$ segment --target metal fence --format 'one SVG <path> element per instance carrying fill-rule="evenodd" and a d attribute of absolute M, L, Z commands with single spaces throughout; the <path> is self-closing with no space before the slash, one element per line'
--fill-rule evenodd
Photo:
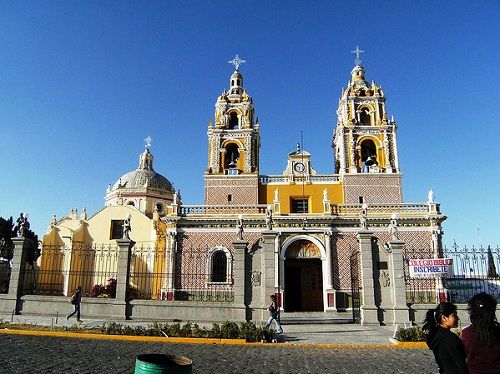
<path fill-rule="evenodd" d="M 216 302 L 230 302 L 234 300 L 232 269 L 232 257 L 225 266 L 229 275 L 221 282 L 219 278 L 214 283 L 212 271 L 213 267 L 210 263 L 210 249 L 206 247 L 199 247 L 183 248 L 176 253 L 172 253 L 149 243 L 143 243 L 134 245 L 131 255 L 130 286 L 129 299 L 145 299 L 152 300 L 169 299 L 189 301 Z"/>
<path fill-rule="evenodd" d="M 477 248 L 473 246 L 460 248 L 455 242 L 451 247 L 444 249 L 444 257 L 453 259 L 453 276 L 447 277 L 444 281 L 444 285 L 448 291 L 450 301 L 454 303 L 467 303 L 472 296 L 480 292 L 486 292 L 495 298 L 500 301 L 500 277 L 497 269 L 500 269 L 500 247 L 493 248 L 490 246 Z"/>
<path fill-rule="evenodd" d="M 178 300 L 186 300 L 216 302 L 230 302 L 234 301 L 234 288 L 233 259 L 232 255 L 227 254 L 223 257 L 226 262 L 224 270 L 224 279 L 215 279 L 213 271 L 215 265 L 212 261 L 214 257 L 210 255 L 210 248 L 206 247 L 189 247 L 183 249 L 176 254 L 176 259 L 175 263 L 176 267 L 174 283 L 175 285 L 175 298 Z"/>
<path fill-rule="evenodd" d="M 500 277 L 498 272 L 500 261 L 500 248 L 484 247 L 459 247 L 455 242 L 452 247 L 444 247 L 442 257 L 453 259 L 453 270 L 452 275 L 439 279 L 431 278 L 425 279 L 411 278 L 409 272 L 409 259 L 435 258 L 434 252 L 430 249 L 404 249 L 404 272 L 407 303 L 437 303 L 440 299 L 440 291 L 446 291 L 446 295 L 449 301 L 459 304 L 466 303 L 474 295 L 480 292 L 486 292 L 500 301 Z"/>
<path fill-rule="evenodd" d="M 80 285 L 84 296 L 104 296 L 113 297 L 106 293 L 106 285 L 113 282 L 109 280 L 116 279 L 118 249 L 117 245 L 95 245 L 91 246 L 74 243 L 72 247 L 58 246 L 43 246 L 40 257 L 34 266 L 27 266 L 22 273 L 23 282 L 22 293 L 27 294 L 54 295 L 69 295 Z M 99 294 L 96 290 L 100 290 Z"/>
<path fill-rule="evenodd" d="M 415 278 L 410 277 L 409 263 L 410 259 L 426 259 L 435 257 L 434 252 L 431 248 L 415 248 L 411 247 L 409 248 L 405 248 L 403 254 L 404 274 L 406 297 L 407 304 L 418 304 L 422 303 L 426 304 L 430 303 L 431 304 L 435 303 L 438 298 L 436 286 L 437 286 L 436 279 L 429 278 L 425 279 Z"/>
<path fill-rule="evenodd" d="M 165 290 L 171 276 L 169 269 L 168 257 L 164 248 L 157 247 L 154 242 L 146 242 L 144 243 L 138 243 L 132 248 L 131 255 L 129 287 L 129 299 L 139 299 L 158 300 L 162 298 L 162 291 Z"/>

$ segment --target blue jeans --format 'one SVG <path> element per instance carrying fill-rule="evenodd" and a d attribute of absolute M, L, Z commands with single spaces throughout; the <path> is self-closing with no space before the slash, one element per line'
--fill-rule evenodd
<path fill-rule="evenodd" d="M 276 332 L 279 334 L 283 333 L 283 329 L 278 320 L 270 316 L 267 322 L 266 327 L 268 328 L 271 326 L 273 319 L 276 323 Z"/>

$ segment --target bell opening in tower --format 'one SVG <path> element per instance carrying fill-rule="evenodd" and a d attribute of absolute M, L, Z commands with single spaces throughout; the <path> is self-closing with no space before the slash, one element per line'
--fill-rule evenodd
<path fill-rule="evenodd" d="M 369 139 L 362 141 L 361 146 L 362 169 L 362 172 L 369 172 L 369 167 L 377 164 L 377 152 L 375 144 L 372 140 Z"/>
<path fill-rule="evenodd" d="M 227 175 L 235 175 L 239 174 L 239 171 L 237 167 L 240 154 L 239 155 L 238 146 L 235 144 L 229 144 L 226 148 L 226 157 L 224 161 L 224 168 Z"/>
<path fill-rule="evenodd" d="M 239 128 L 238 123 L 238 118 L 237 114 L 233 112 L 233 113 L 230 114 L 229 129 L 237 129 Z"/>

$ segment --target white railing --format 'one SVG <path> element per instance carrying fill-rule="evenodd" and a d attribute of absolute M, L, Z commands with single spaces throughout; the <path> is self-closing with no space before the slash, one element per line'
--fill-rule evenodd
<path fill-rule="evenodd" d="M 263 214 L 266 212 L 267 206 L 266 204 L 250 205 L 229 205 L 183 205 L 179 207 L 179 211 L 180 215 L 184 216 L 189 215 L 226 214 L 230 215 L 235 214 Z"/>
<path fill-rule="evenodd" d="M 289 183 L 312 182 L 310 183 L 317 182 L 338 182 L 339 178 L 338 174 L 330 174 L 326 175 L 321 175 L 315 176 L 317 175 L 299 176 L 260 176 L 260 184 L 283 183 Z"/>
<path fill-rule="evenodd" d="M 432 203 L 432 205 L 428 204 L 372 204 L 368 205 L 367 214 L 368 216 L 379 215 L 389 215 L 395 214 L 400 216 L 420 214 L 428 214 L 433 211 L 431 207 L 435 207 L 437 213 L 439 213 L 439 204 Z M 361 212 L 362 206 L 361 204 L 348 204 L 344 205 L 331 205 L 333 215 L 346 216 L 359 216 Z"/>

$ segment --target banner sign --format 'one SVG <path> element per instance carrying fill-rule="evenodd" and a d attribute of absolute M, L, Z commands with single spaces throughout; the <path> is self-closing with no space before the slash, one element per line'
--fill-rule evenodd
<path fill-rule="evenodd" d="M 435 259 L 410 259 L 409 262 L 410 278 L 432 278 L 445 276 L 449 276 L 453 275 L 453 258 L 437 258 Z"/>

